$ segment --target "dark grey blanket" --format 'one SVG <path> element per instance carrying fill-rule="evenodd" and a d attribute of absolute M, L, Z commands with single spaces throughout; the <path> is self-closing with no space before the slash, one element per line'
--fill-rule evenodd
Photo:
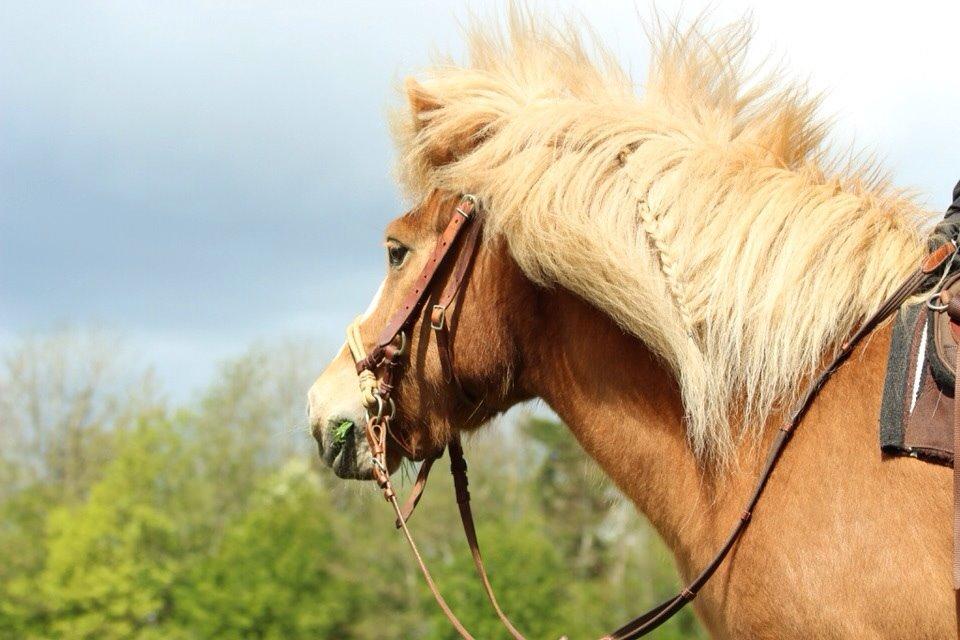
<path fill-rule="evenodd" d="M 880 417 L 880 446 L 885 453 L 897 455 L 907 455 L 911 452 L 904 446 L 905 424 L 906 417 L 904 409 L 906 402 L 906 394 L 910 392 L 911 387 L 906 379 L 910 368 L 908 360 L 915 325 L 923 304 L 918 304 L 902 308 L 895 320 L 887 365 Z"/>

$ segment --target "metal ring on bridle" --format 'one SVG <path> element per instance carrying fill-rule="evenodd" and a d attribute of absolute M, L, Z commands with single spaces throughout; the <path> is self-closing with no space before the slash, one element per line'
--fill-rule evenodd
<path fill-rule="evenodd" d="M 405 355 L 408 346 L 406 332 L 402 331 L 398 333 L 400 340 L 400 346 L 397 351 L 396 354 L 397 357 Z"/>
<path fill-rule="evenodd" d="M 390 411 L 387 417 L 392 420 L 396 414 L 396 406 L 394 400 L 390 397 L 387 398 L 386 404 L 382 396 L 379 391 L 375 391 L 374 397 L 377 399 L 377 409 L 376 418 L 379 419 L 384 417 L 384 410 L 386 406 L 389 406 Z"/>
<path fill-rule="evenodd" d="M 937 291 L 929 296 L 926 301 L 926 305 L 928 309 L 939 312 L 944 311 L 948 308 L 948 304 L 941 302 L 934 302 L 941 298 L 941 292 Z"/>

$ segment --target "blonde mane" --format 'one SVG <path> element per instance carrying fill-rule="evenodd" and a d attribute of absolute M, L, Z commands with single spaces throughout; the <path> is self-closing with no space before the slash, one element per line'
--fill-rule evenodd
<path fill-rule="evenodd" d="M 652 29 L 653 56 L 641 94 L 609 53 L 591 40 L 588 46 L 573 26 L 555 27 L 514 9 L 505 28 L 476 23 L 468 29 L 469 63 L 463 66 L 446 59 L 427 69 L 419 83 L 408 81 L 411 107 L 394 117 L 401 181 L 411 198 L 420 199 L 434 189 L 478 193 L 485 201 L 487 238 L 502 237 L 522 270 L 539 285 L 564 287 L 593 304 L 650 347 L 676 375 L 684 403 L 692 448 L 707 460 L 728 460 L 742 434 L 758 433 L 845 336 L 899 284 L 924 251 L 920 228 L 928 216 L 907 197 L 891 188 L 871 164 L 851 162 L 840 169 L 823 144 L 828 127 L 814 115 L 819 101 L 801 85 L 778 83 L 772 75 L 759 79 L 743 65 L 750 27 L 742 22 L 710 33 L 698 22 L 688 29 L 659 25 Z"/>

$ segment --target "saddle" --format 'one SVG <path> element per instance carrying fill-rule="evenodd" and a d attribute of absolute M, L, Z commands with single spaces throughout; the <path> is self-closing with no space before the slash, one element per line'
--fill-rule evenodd
<path fill-rule="evenodd" d="M 957 389 L 958 343 L 960 339 L 960 272 L 951 275 L 943 284 L 939 294 L 930 301 L 904 307 L 896 318 L 887 365 L 880 420 L 881 449 L 888 455 L 906 455 L 946 466 L 953 466 L 955 439 L 954 431 Z"/>

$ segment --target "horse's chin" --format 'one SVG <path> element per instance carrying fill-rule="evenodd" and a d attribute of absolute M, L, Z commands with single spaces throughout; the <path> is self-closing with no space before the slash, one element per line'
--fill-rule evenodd
<path fill-rule="evenodd" d="M 370 454 L 352 453 L 346 448 L 337 453 L 328 464 L 334 472 L 336 476 L 342 479 L 363 480 L 372 480 L 374 477 L 373 471 L 374 467 Z"/>

